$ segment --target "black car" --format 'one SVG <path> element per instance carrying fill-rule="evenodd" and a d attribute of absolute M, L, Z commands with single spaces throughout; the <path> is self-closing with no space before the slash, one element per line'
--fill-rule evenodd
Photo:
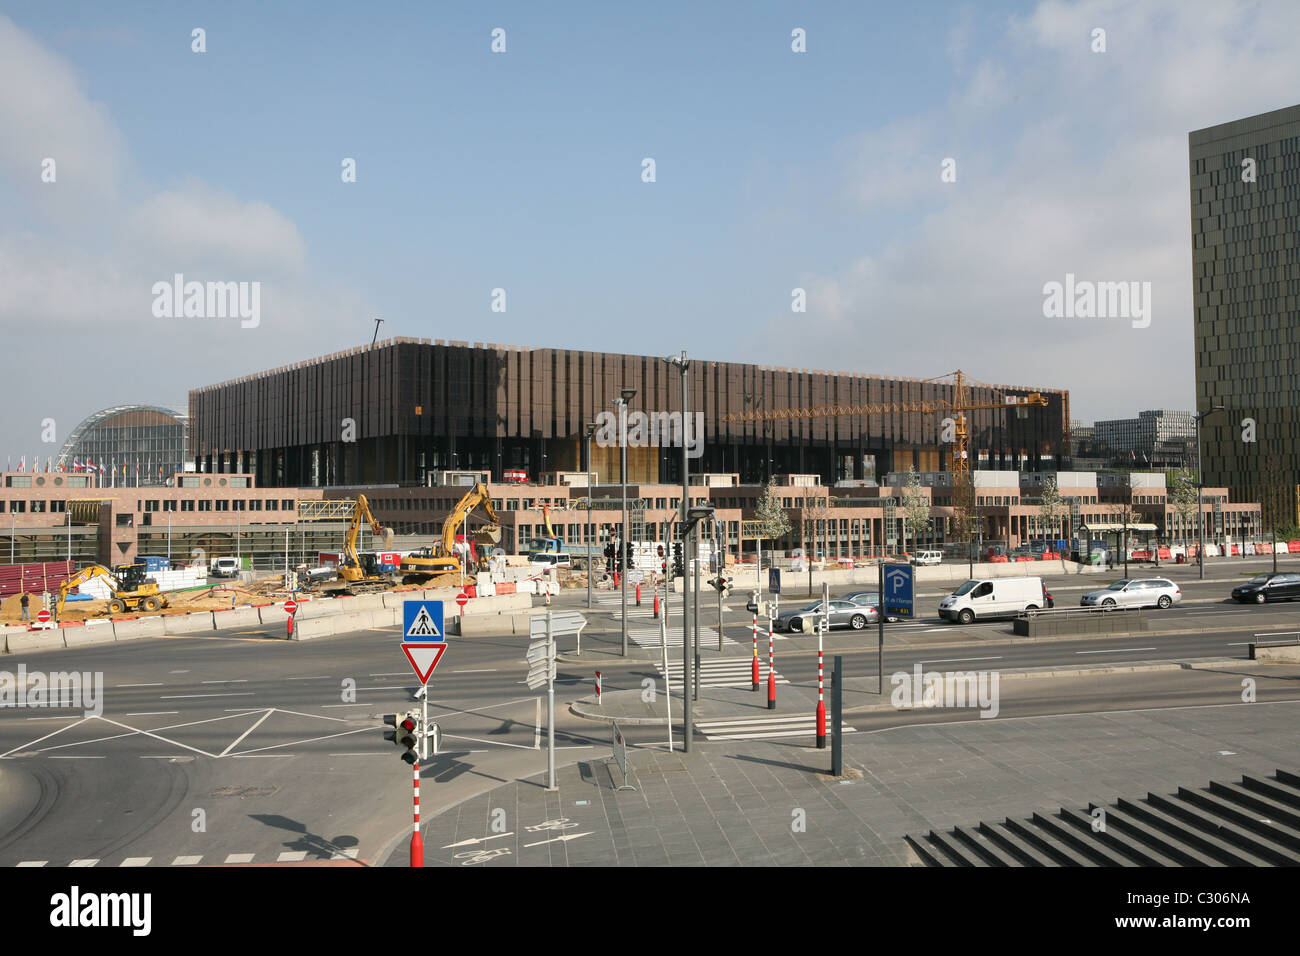
<path fill-rule="evenodd" d="M 1232 590 L 1231 597 L 1240 603 L 1256 603 L 1261 604 L 1271 601 L 1291 600 L 1300 597 L 1300 574 L 1288 573 L 1267 573 L 1258 575 Z"/>

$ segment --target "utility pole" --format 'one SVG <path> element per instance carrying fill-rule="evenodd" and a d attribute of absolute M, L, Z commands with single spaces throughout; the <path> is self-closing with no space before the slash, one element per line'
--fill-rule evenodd
<path fill-rule="evenodd" d="M 1203 498 L 1204 476 L 1201 436 L 1201 427 L 1203 419 L 1215 411 L 1221 410 L 1225 407 L 1221 405 L 1215 405 L 1206 411 L 1195 415 L 1197 444 L 1198 488 L 1198 577 L 1203 580 L 1205 575 L 1204 562 L 1204 502 Z"/>
<path fill-rule="evenodd" d="M 691 696 L 687 690 L 689 663 L 691 659 L 691 604 L 685 592 L 689 583 L 689 566 L 683 568 L 683 583 L 684 587 L 683 602 L 683 670 L 684 752 L 690 753 L 693 734 Z M 679 355 L 665 358 L 665 362 L 678 367 L 681 377 L 682 417 L 683 438 L 689 420 L 688 405 L 688 385 L 687 374 L 690 364 L 684 348 Z M 681 526 L 687 529 L 689 520 L 688 515 L 690 504 L 688 443 L 683 439 L 681 460 L 682 495 L 680 505 Z M 683 548 L 689 560 L 689 551 L 684 540 Z M 693 530 L 687 534 L 693 536 Z"/>
<path fill-rule="evenodd" d="M 592 580 L 593 574 L 591 514 L 591 498 L 592 492 L 590 442 L 596 427 L 595 423 L 586 423 L 585 428 L 585 463 L 587 479 L 587 499 L 585 533 L 587 548 L 587 607 L 589 611 L 592 606 Z"/>
<path fill-rule="evenodd" d="M 627 436 L 626 431 L 627 403 L 637 394 L 635 389 L 623 387 L 620 398 L 613 401 L 619 406 L 620 430 L 622 510 L 622 523 L 620 533 L 620 550 L 616 567 L 622 566 L 621 583 L 621 655 L 627 657 L 627 580 L 631 562 L 630 544 L 628 533 L 627 488 Z"/>

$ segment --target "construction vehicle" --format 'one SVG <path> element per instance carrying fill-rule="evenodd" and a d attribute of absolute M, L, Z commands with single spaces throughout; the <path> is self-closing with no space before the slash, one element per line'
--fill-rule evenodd
<path fill-rule="evenodd" d="M 590 563 L 602 560 L 603 550 L 598 547 L 579 545 L 567 545 L 549 521 L 549 506 L 543 504 L 543 529 L 546 537 L 528 539 L 527 552 L 530 563 L 538 563 L 538 555 L 568 554 L 574 568 L 585 569 Z M 552 559 L 543 559 L 540 563 L 553 564 Z"/>
<path fill-rule="evenodd" d="M 109 614 L 119 614 L 129 610 L 157 611 L 170 605 L 167 598 L 161 593 L 157 582 L 145 580 L 146 566 L 133 564 L 116 566 L 111 570 L 101 565 L 91 565 L 80 570 L 60 586 L 56 607 L 56 618 L 60 618 L 69 594 L 74 588 L 97 577 L 103 577 L 111 588 L 112 594 L 108 606 Z"/>
<path fill-rule="evenodd" d="M 393 530 L 381 525 L 370 510 L 366 496 L 359 494 L 354 505 L 348 529 L 345 535 L 342 559 L 338 569 L 339 585 L 325 590 L 353 592 L 384 589 L 396 583 L 391 575 L 374 575 L 358 553 L 357 544 L 363 520 L 368 524 L 373 535 L 382 542 L 384 548 L 390 547 L 393 539 Z"/>
<path fill-rule="evenodd" d="M 461 575 L 467 570 L 484 568 L 487 562 L 486 555 L 479 556 L 473 545 L 496 545 L 502 540 L 499 520 L 486 485 L 477 482 L 457 503 L 444 523 L 440 542 L 434 547 L 415 552 L 403 558 L 400 568 L 404 583 L 430 584 L 434 586 L 459 584 Z M 481 505 L 490 523 L 480 527 L 472 534 L 457 534 L 471 512 Z"/>

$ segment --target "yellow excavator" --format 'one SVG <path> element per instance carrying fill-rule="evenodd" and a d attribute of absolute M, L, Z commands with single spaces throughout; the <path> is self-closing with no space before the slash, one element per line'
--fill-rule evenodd
<path fill-rule="evenodd" d="M 358 493 L 344 541 L 343 558 L 338 570 L 339 577 L 344 584 L 325 588 L 326 591 L 357 591 L 356 585 L 362 585 L 361 590 L 373 590 L 386 588 L 395 582 L 390 575 L 374 575 L 362 559 L 357 550 L 357 543 L 363 521 L 368 524 L 378 543 L 385 549 L 391 547 L 394 535 L 393 530 L 380 524 L 371 511 L 365 496 Z"/>
<path fill-rule="evenodd" d="M 462 497 L 444 523 L 441 540 L 437 546 L 413 553 L 402 559 L 401 568 L 404 583 L 458 584 L 462 569 L 462 561 L 457 552 L 458 531 L 475 507 L 482 507 L 490 523 L 479 527 L 472 537 L 476 545 L 495 545 L 501 541 L 500 519 L 493 506 L 491 497 L 485 485 L 477 483 Z M 478 562 L 479 569 L 487 565 L 486 556 L 480 556 Z M 469 564 L 470 549 L 465 547 L 465 564 Z"/>
<path fill-rule="evenodd" d="M 130 610 L 155 611 L 168 606 L 167 597 L 160 592 L 157 582 L 145 581 L 145 567 L 141 565 L 119 565 L 110 570 L 102 565 L 92 565 L 80 570 L 60 586 L 56 608 L 56 618 L 61 618 L 68 594 L 76 587 L 97 577 L 105 578 L 113 590 L 108 606 L 109 613 L 118 614 Z"/>

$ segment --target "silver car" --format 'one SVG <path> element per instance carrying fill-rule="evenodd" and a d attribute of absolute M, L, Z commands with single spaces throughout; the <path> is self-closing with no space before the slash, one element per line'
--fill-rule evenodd
<path fill-rule="evenodd" d="M 878 620 L 876 609 L 841 600 L 831 600 L 830 605 L 830 628 L 846 627 L 859 630 Z M 776 618 L 774 626 L 776 631 L 814 633 L 818 625 L 818 620 L 822 615 L 822 602 L 816 601 L 803 608 L 783 613 Z"/>
<path fill-rule="evenodd" d="M 1159 578 L 1146 579 L 1126 579 L 1115 582 L 1106 589 L 1086 593 L 1081 598 L 1080 605 L 1086 607 L 1098 606 L 1115 607 L 1157 607 L 1166 609 L 1181 601 L 1181 589 L 1171 580 Z"/>
<path fill-rule="evenodd" d="M 879 591 L 860 591 L 845 595 L 842 599 L 849 602 L 870 607 L 878 612 L 881 605 Z M 898 616 L 886 616 L 885 620 L 891 624 L 899 620 Z M 873 617 L 871 623 L 877 619 Z"/>

